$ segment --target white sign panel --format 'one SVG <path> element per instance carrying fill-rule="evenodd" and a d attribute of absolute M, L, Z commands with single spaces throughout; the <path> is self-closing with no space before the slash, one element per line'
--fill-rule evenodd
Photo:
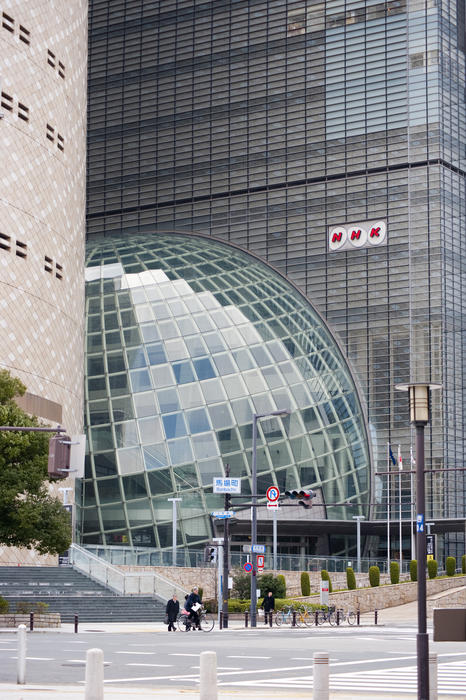
<path fill-rule="evenodd" d="M 321 580 L 320 591 L 320 604 L 323 605 L 327 605 L 328 607 L 329 599 L 329 582 L 325 580 Z"/>
<path fill-rule="evenodd" d="M 230 493 L 241 494 L 241 480 L 236 478 L 230 478 L 214 477 L 213 482 L 213 493 Z"/>
<path fill-rule="evenodd" d="M 280 509 L 279 508 L 279 503 L 277 502 L 268 502 L 267 505 L 267 509 L 276 510 Z"/>
<path fill-rule="evenodd" d="M 387 244 L 387 222 L 383 220 L 376 220 L 351 223 L 346 223 L 341 225 L 328 227 L 328 247 L 330 252 L 344 251 L 382 246 Z"/>

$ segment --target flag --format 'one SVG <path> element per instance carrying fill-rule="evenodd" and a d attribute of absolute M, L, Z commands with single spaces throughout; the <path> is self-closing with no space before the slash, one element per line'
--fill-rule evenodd
<path fill-rule="evenodd" d="M 396 465 L 397 462 L 391 448 L 390 443 L 388 443 L 389 457 L 393 465 Z"/>
<path fill-rule="evenodd" d="M 403 465 L 401 453 L 401 447 L 402 446 L 398 445 L 398 467 L 400 471 L 403 469 Z"/>
<path fill-rule="evenodd" d="M 413 449 L 411 445 L 410 450 L 410 454 L 411 468 L 413 469 L 416 465 L 416 461 L 413 454 Z"/>

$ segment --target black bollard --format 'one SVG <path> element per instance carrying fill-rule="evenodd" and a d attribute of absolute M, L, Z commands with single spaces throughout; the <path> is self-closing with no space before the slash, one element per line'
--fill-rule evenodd
<path fill-rule="evenodd" d="M 74 616 L 74 632 L 77 633 L 78 633 L 78 616 L 76 613 Z"/>
<path fill-rule="evenodd" d="M 245 614 L 245 626 L 247 629 L 248 625 L 248 612 L 246 609 Z"/>
<path fill-rule="evenodd" d="M 32 612 L 30 612 L 30 631 L 32 632 L 34 628 L 34 613 Z"/>
<path fill-rule="evenodd" d="M 338 627 L 340 624 L 340 612 L 338 609 L 336 612 L 336 623 Z"/>
<path fill-rule="evenodd" d="M 315 610 L 315 625 L 317 628 L 318 624 L 318 610 Z"/>
<path fill-rule="evenodd" d="M 292 612 L 292 627 L 296 627 L 296 612 L 294 609 Z"/>
<path fill-rule="evenodd" d="M 377 609 L 375 609 L 374 614 L 374 624 L 377 625 L 378 623 L 378 613 Z"/>
<path fill-rule="evenodd" d="M 273 622 L 273 618 L 272 611 L 269 611 L 269 624 L 270 628 L 272 628 Z"/>
<path fill-rule="evenodd" d="M 220 611 L 219 616 L 219 629 L 222 630 L 223 628 L 223 611 Z"/>
<path fill-rule="evenodd" d="M 360 608 L 358 607 L 356 615 L 357 620 L 357 624 L 359 627 L 360 623 Z"/>

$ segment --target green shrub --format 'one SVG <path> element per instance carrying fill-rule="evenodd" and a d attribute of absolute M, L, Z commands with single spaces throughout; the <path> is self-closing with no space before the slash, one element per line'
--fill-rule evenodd
<path fill-rule="evenodd" d="M 203 598 L 203 589 L 204 588 L 200 587 L 198 589 L 198 594 L 200 598 L 201 602 Z"/>
<path fill-rule="evenodd" d="M 31 602 L 25 601 L 21 601 L 16 603 L 16 613 L 19 614 L 29 614 L 30 612 L 34 612 L 35 605 Z"/>
<path fill-rule="evenodd" d="M 346 570 L 347 588 L 350 590 L 354 590 L 357 588 L 356 579 L 354 571 L 352 567 L 347 567 Z"/>
<path fill-rule="evenodd" d="M 465 574 L 466 574 L 466 554 L 462 555 L 462 573 Z"/>
<path fill-rule="evenodd" d="M 8 613 L 9 607 L 9 602 L 1 596 L 0 597 L 0 614 L 4 614 Z"/>
<path fill-rule="evenodd" d="M 428 560 L 427 562 L 427 566 L 429 579 L 435 579 L 437 575 L 438 571 L 438 565 L 437 561 L 433 559 L 434 560 Z"/>
<path fill-rule="evenodd" d="M 250 608 L 250 600 L 246 599 L 238 600 L 240 599 L 229 599 L 228 604 L 228 609 L 230 613 L 243 613 Z"/>
<path fill-rule="evenodd" d="M 371 566 L 369 569 L 369 581 L 371 586 L 374 587 L 378 587 L 380 584 L 380 570 L 378 566 Z"/>
<path fill-rule="evenodd" d="M 412 582 L 416 582 L 417 580 L 417 560 L 412 560 L 411 559 L 409 568 L 410 572 L 410 578 Z"/>
<path fill-rule="evenodd" d="M 445 564 L 445 568 L 447 576 L 454 576 L 456 572 L 456 561 L 455 557 L 447 556 Z"/>
<path fill-rule="evenodd" d="M 308 572 L 302 572 L 301 575 L 301 594 L 306 597 L 310 595 L 310 578 Z"/>
<path fill-rule="evenodd" d="M 285 598 L 286 596 L 286 581 L 284 575 L 281 574 L 276 577 L 276 584 L 275 595 L 276 597 Z"/>
<path fill-rule="evenodd" d="M 50 606 L 48 603 L 42 601 L 38 601 L 40 602 L 35 603 L 35 608 L 34 612 L 36 612 L 40 614 L 46 614 Z"/>
<path fill-rule="evenodd" d="M 203 606 L 207 612 L 212 613 L 217 613 L 217 603 L 216 599 L 207 599 L 203 601 L 202 600 Z"/>
<path fill-rule="evenodd" d="M 257 586 L 260 591 L 260 596 L 262 597 L 266 596 L 269 591 L 272 591 L 274 598 L 285 598 L 286 594 L 286 585 L 284 576 L 282 575 L 275 577 L 271 574 L 263 574 L 257 578 Z"/>
<path fill-rule="evenodd" d="M 329 574 L 327 570 L 323 569 L 322 571 L 321 569 L 321 580 L 325 580 L 329 582 L 329 593 L 333 593 L 333 589 L 331 581 Z"/>
<path fill-rule="evenodd" d="M 400 568 L 398 562 L 391 562 L 390 565 L 390 578 L 391 584 L 398 584 L 400 580 Z"/>
<path fill-rule="evenodd" d="M 236 599 L 240 599 L 244 600 L 250 597 L 251 575 L 247 574 L 242 571 L 238 571 L 233 574 L 233 588 L 231 592 L 232 597 Z"/>

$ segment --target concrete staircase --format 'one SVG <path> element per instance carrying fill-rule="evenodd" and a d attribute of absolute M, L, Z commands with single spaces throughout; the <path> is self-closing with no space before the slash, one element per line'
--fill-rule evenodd
<path fill-rule="evenodd" d="M 0 593 L 10 604 L 9 612 L 15 612 L 17 602 L 44 602 L 49 605 L 48 612 L 60 613 L 62 622 L 73 622 L 75 613 L 79 616 L 79 622 L 148 622 L 164 620 L 164 605 L 152 596 L 119 596 L 70 567 L 15 567 L 1 566 L 0 571 Z"/>

